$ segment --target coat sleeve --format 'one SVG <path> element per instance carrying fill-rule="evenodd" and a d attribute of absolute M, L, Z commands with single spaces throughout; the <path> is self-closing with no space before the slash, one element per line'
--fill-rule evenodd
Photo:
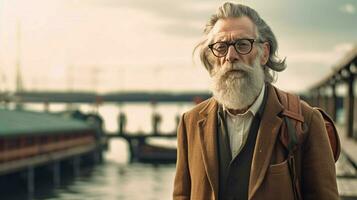
<path fill-rule="evenodd" d="M 180 122 L 178 126 L 177 135 L 177 154 L 176 171 L 175 180 L 174 178 L 173 199 L 176 200 L 188 200 L 190 199 L 191 187 L 191 181 L 188 163 L 188 150 L 187 145 L 188 147 L 186 129 L 184 118 L 184 114 L 180 120 Z"/>
<path fill-rule="evenodd" d="M 332 152 L 330 146 L 328 137 L 322 116 L 317 110 L 314 110 L 311 117 L 309 125 L 309 129 L 303 146 L 302 167 L 302 178 L 301 182 L 302 190 L 302 195 L 304 200 L 309 200 L 324 199 L 335 200 L 339 199 L 337 187 L 336 178 L 335 164 Z"/>

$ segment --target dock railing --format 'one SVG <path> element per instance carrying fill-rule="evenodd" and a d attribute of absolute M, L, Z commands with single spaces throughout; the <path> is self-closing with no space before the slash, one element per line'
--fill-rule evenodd
<path fill-rule="evenodd" d="M 309 89 L 305 98 L 311 105 L 320 107 L 324 109 L 335 121 L 339 121 L 338 116 L 340 110 L 344 111 L 344 115 L 342 118 L 342 122 L 344 125 L 347 133 L 347 137 L 357 141 L 357 131 L 354 131 L 354 124 L 357 113 L 355 110 L 355 77 L 357 73 L 357 43 L 337 64 L 333 66 L 331 73 L 326 77 L 321 80 Z M 341 86 L 343 87 L 347 87 L 343 95 L 338 94 L 338 90 Z"/>

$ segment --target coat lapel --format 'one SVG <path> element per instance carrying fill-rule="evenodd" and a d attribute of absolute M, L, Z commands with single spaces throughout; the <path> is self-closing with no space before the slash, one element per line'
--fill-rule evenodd
<path fill-rule="evenodd" d="M 249 199 L 253 199 L 252 198 L 264 179 L 265 174 L 270 163 L 272 153 L 276 140 L 282 121 L 282 119 L 277 115 L 284 109 L 280 103 L 273 88 L 269 83 L 268 88 L 268 95 L 266 104 L 265 108 L 260 124 L 256 141 L 251 168 L 250 180 L 249 187 Z"/>
<path fill-rule="evenodd" d="M 198 121 L 199 133 L 203 159 L 204 165 L 207 175 L 209 181 L 213 191 L 216 198 L 218 198 L 218 185 L 219 179 L 218 175 L 219 175 L 218 163 L 217 140 L 217 114 L 218 104 L 212 97 L 207 104 L 200 112 L 200 120 Z"/>

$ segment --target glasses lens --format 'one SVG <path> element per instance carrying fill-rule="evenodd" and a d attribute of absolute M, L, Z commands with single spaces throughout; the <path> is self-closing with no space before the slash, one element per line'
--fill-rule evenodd
<path fill-rule="evenodd" d="M 219 42 L 215 43 L 212 47 L 212 50 L 215 55 L 219 57 L 225 56 L 226 53 L 228 48 L 227 44 L 223 42 Z"/>
<path fill-rule="evenodd" d="M 252 45 L 250 41 L 245 39 L 241 39 L 243 40 L 237 40 L 235 44 L 235 47 L 238 52 L 242 54 L 246 54 L 250 52 L 252 47 Z"/>

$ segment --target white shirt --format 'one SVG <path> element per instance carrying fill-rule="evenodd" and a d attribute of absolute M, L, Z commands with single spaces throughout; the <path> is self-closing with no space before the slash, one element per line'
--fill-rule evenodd
<path fill-rule="evenodd" d="M 244 145 L 247 139 L 249 131 L 249 129 L 252 123 L 253 119 L 255 115 L 258 111 L 263 101 L 265 89 L 265 86 L 263 86 L 259 95 L 257 99 L 256 100 L 245 113 L 235 115 L 229 112 L 229 110 L 224 107 L 223 108 L 226 113 L 227 113 L 226 117 L 226 121 L 227 129 L 229 137 L 230 147 L 232 155 L 232 159 L 234 159 L 238 154 Z"/>

